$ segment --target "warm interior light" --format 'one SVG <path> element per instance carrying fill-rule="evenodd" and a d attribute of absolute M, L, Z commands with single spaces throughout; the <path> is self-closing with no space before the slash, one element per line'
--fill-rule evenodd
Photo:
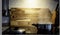
<path fill-rule="evenodd" d="M 31 19 L 25 19 L 23 20 L 15 20 L 18 21 L 31 21 Z"/>
<path fill-rule="evenodd" d="M 22 32 L 26 31 L 24 30 L 26 29 L 20 29 L 17 31 Z"/>
<path fill-rule="evenodd" d="M 37 0 L 26 0 L 23 2 L 25 3 L 21 5 L 24 5 L 26 8 L 26 6 L 30 8 L 35 7 L 37 4 Z"/>

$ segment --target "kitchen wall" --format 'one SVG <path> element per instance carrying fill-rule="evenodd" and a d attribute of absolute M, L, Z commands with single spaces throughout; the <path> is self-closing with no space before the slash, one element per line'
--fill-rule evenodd
<path fill-rule="evenodd" d="M 9 0 L 9 8 L 15 7 L 20 8 L 49 8 L 51 11 L 55 9 L 57 4 L 57 2 L 53 0 Z M 27 3 L 26 4 L 26 2 L 27 2 Z M 29 3 L 30 2 L 32 3 Z"/>

